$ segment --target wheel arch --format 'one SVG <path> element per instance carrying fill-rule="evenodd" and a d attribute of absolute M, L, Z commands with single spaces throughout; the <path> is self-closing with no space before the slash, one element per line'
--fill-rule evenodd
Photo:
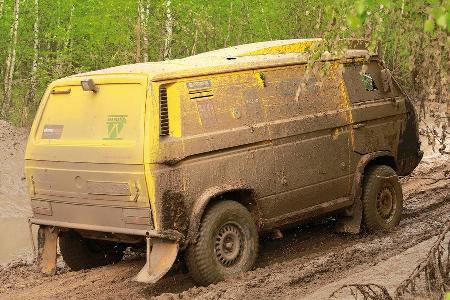
<path fill-rule="evenodd" d="M 367 154 L 366 154 L 361 157 L 356 168 L 352 189 L 351 196 L 353 203 L 360 200 L 362 195 L 362 191 L 364 179 L 364 175 L 367 169 L 374 165 L 386 165 L 391 167 L 397 172 L 398 168 L 396 160 L 394 156 L 391 152 L 387 151 L 379 151 Z"/>
<path fill-rule="evenodd" d="M 258 228 L 259 228 L 259 219 L 260 221 L 259 212 L 255 199 L 255 193 L 253 189 L 243 186 L 238 186 L 227 185 L 223 186 L 219 186 L 207 189 L 196 201 L 191 212 L 187 237 L 185 242 L 188 243 L 195 240 L 198 231 L 201 223 L 202 218 L 208 206 L 212 205 L 214 203 L 224 200 L 233 200 L 243 205 L 249 210 L 253 217 Z"/>

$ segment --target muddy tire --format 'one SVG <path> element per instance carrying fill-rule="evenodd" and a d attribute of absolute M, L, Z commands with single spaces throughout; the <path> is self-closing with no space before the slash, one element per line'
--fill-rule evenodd
<path fill-rule="evenodd" d="M 403 201 L 402 189 L 396 173 L 391 167 L 383 165 L 379 165 L 370 168 L 365 176 L 365 182 L 363 192 L 363 219 L 365 227 L 369 232 L 384 231 L 389 231 L 399 224 L 401 217 Z"/>
<path fill-rule="evenodd" d="M 251 269 L 254 264 L 258 254 L 258 231 L 251 215 L 247 209 L 242 205 L 236 202 L 227 200 L 215 204 L 208 209 L 203 217 L 200 227 L 197 241 L 189 246 L 186 251 L 186 262 L 189 272 L 196 283 L 202 285 L 206 285 L 220 281 Z"/>
<path fill-rule="evenodd" d="M 74 271 L 102 266 L 119 262 L 123 258 L 125 247 L 122 245 L 115 243 L 106 241 L 92 240 L 84 238 L 75 232 L 72 231 L 66 232 L 60 235 L 59 240 L 59 245 L 62 256 L 67 265 Z"/>

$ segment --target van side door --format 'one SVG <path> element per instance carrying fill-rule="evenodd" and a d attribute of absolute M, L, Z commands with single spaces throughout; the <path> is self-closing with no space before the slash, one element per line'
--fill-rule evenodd
<path fill-rule="evenodd" d="M 279 225 L 285 222 L 292 221 L 325 211 L 330 208 L 342 205 L 347 201 L 350 189 L 348 108 L 340 89 L 342 82 L 339 72 L 339 67 L 336 63 L 326 74 L 305 75 L 306 66 L 285 67 L 263 73 L 266 80 L 267 96 L 264 100 L 267 117 L 275 154 L 274 160 L 277 168 L 277 179 L 281 184 L 275 194 L 270 197 L 261 200 L 261 207 L 265 217 Z"/>

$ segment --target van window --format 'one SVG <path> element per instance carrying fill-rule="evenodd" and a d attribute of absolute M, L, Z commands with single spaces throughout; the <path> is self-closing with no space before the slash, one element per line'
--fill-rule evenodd
<path fill-rule="evenodd" d="M 380 89 L 382 85 L 380 68 L 376 62 L 371 62 L 364 66 L 361 64 L 345 64 L 344 78 L 349 96 L 350 102 L 355 103 L 383 99 L 389 96 Z"/>
<path fill-rule="evenodd" d="M 377 90 L 377 88 L 376 84 L 374 80 L 371 76 L 370 74 L 366 73 L 362 74 L 361 75 L 361 80 L 365 87 L 366 91 L 372 91 Z"/>

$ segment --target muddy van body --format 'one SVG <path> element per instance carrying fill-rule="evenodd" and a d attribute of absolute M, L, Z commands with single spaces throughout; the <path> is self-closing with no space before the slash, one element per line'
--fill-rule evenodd
<path fill-rule="evenodd" d="M 250 269 L 257 258 L 259 234 L 331 212 L 339 217 L 338 230 L 358 233 L 361 223 L 369 230 L 388 230 L 399 223 L 403 196 L 397 177 L 410 174 L 421 158 L 414 108 L 378 57 L 363 49 L 349 49 L 343 57 L 323 59 L 316 63 L 324 72 L 307 72 L 308 55 L 304 51 L 321 40 L 288 40 L 252 44 L 214 51 L 179 60 L 123 66 L 69 77 L 53 82 L 45 93 L 32 128 L 26 152 L 26 174 L 33 213 L 30 223 L 40 225 L 38 263 L 43 273 L 55 273 L 57 240 L 65 262 L 74 270 L 119 262 L 126 246 L 147 247 L 147 263 L 135 279 L 146 282 L 155 282 L 167 272 L 179 253 L 185 256 L 188 269 L 199 284 L 208 284 Z"/>

